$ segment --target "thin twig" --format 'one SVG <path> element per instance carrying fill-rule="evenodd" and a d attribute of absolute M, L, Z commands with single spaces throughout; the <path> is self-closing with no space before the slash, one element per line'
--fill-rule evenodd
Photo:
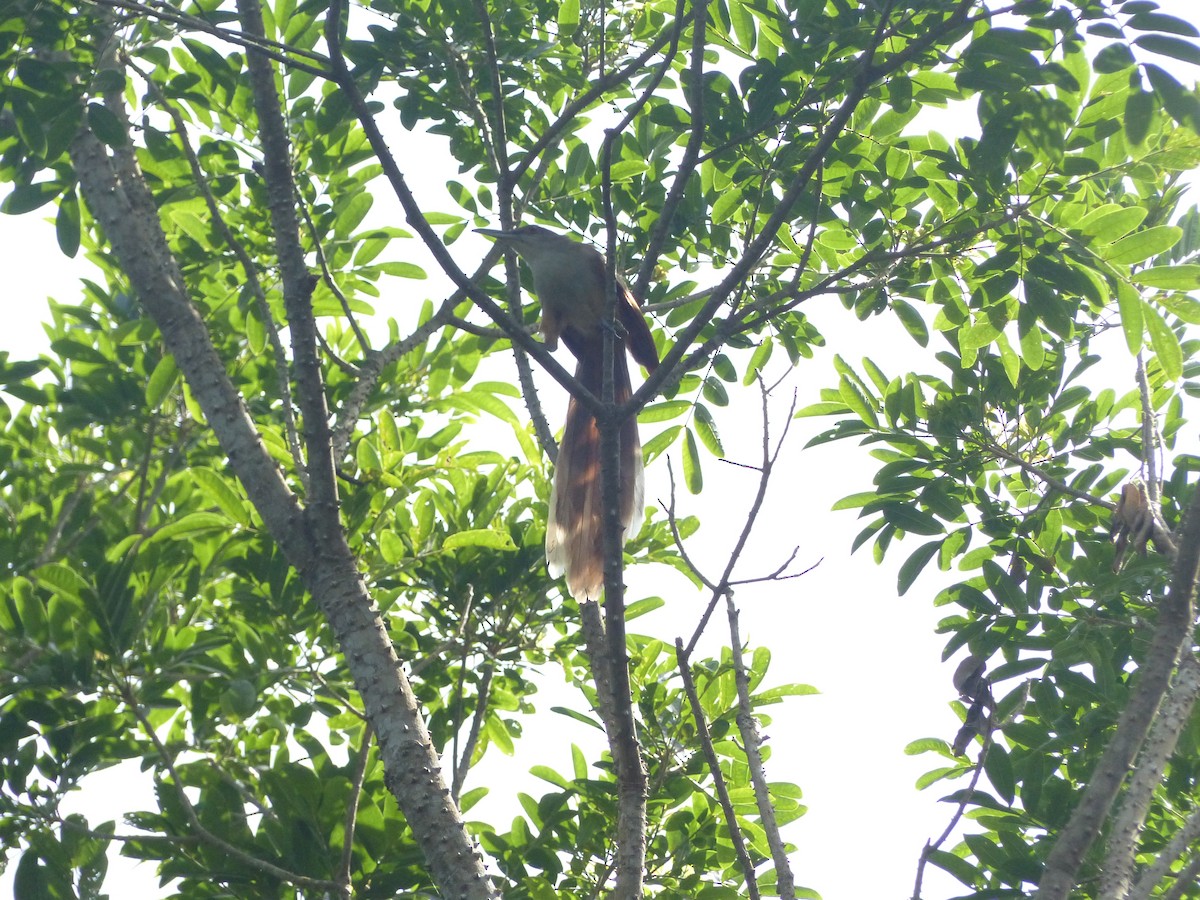
<path fill-rule="evenodd" d="M 320 78 L 331 78 L 329 70 L 323 67 L 328 61 L 318 53 L 293 47 L 258 36 L 215 26 L 201 18 L 183 13 L 165 2 L 139 3 L 132 0 L 88 0 L 96 5 L 116 9 L 125 9 L 150 18 L 174 23 L 256 51 L 292 69 L 305 72 Z M 321 65 L 315 65 L 298 61 L 295 56 L 306 58 Z"/>
<path fill-rule="evenodd" d="M 361 350 L 364 354 L 370 351 L 370 342 L 366 335 L 358 324 L 349 302 L 344 293 L 337 284 L 329 267 L 328 261 L 307 204 L 299 201 L 297 205 L 303 217 L 309 232 L 316 258 L 322 273 L 322 279 L 341 305 L 345 317 L 352 328 Z"/>
<path fill-rule="evenodd" d="M 204 827 L 184 789 L 184 784 L 175 767 L 173 758 L 161 741 L 142 708 L 126 685 L 121 685 L 121 694 L 154 746 L 171 779 L 174 791 L 189 826 L 201 842 L 213 847 L 255 870 L 296 886 L 318 890 L 338 891 L 341 887 L 333 881 L 311 878 L 282 868 L 252 855 L 231 844 L 214 834 Z"/>
<path fill-rule="evenodd" d="M 781 452 L 793 419 L 797 397 L 794 393 L 781 435 L 772 450 L 770 435 L 768 397 L 763 380 L 759 376 L 758 381 L 760 388 L 762 408 L 762 457 L 758 490 L 749 510 L 741 532 L 728 559 L 724 572 L 713 589 L 713 594 L 687 646 L 688 656 L 693 652 L 719 601 L 729 590 L 733 571 L 747 543 L 765 499 L 772 472 Z"/>
<path fill-rule="evenodd" d="M 912 900 L 921 900 L 921 894 L 924 870 L 931 852 L 940 848 L 949 837 L 951 833 L 964 814 L 968 803 L 971 799 L 982 774 L 984 761 L 992 742 L 991 728 L 984 731 L 984 740 L 980 754 L 973 768 L 972 777 L 966 789 L 962 794 L 946 827 L 940 835 L 932 842 L 927 842 L 920 855 L 916 875 Z"/>
<path fill-rule="evenodd" d="M 1042 468 L 1025 460 L 1018 455 L 994 443 L 988 442 L 980 442 L 983 448 L 1015 464 L 1024 471 L 1034 476 L 1048 487 L 1060 492 L 1092 504 L 1112 511 L 1116 510 L 1116 503 L 1092 495 L 1084 491 L 1074 488 L 1051 475 Z"/>
<path fill-rule="evenodd" d="M 1155 889 L 1163 879 L 1171 875 L 1171 867 L 1177 860 L 1181 859 L 1195 841 L 1200 838 L 1200 807 L 1194 809 L 1167 845 L 1155 854 L 1154 862 L 1140 875 L 1129 896 L 1129 900 L 1148 900 Z M 1188 877 L 1184 877 L 1184 871 L 1175 875 L 1178 884 L 1194 885 L 1195 871 Z M 1200 861 L 1198 853 L 1184 870 L 1192 868 Z"/>
<path fill-rule="evenodd" d="M 703 76 L 704 57 L 706 50 L 706 33 L 707 15 L 699 14 L 694 19 L 690 69 L 691 85 L 690 109 L 692 121 L 688 141 L 666 197 L 657 211 L 658 218 L 647 242 L 636 277 L 631 286 L 635 298 L 645 296 L 673 223 L 674 217 L 696 166 L 705 138 L 704 99 L 705 86 Z M 676 55 L 681 32 L 674 29 L 662 68 L 664 72 Z M 684 21 L 685 0 L 678 0 L 675 12 L 675 22 Z"/>
<path fill-rule="evenodd" d="M 359 757 L 356 763 L 347 800 L 343 826 L 343 846 L 338 878 L 341 887 L 340 896 L 347 900 L 352 896 L 352 873 L 354 838 L 359 807 L 374 733 L 371 725 L 368 721 L 364 727 Z"/>
<path fill-rule="evenodd" d="M 738 700 L 738 712 L 735 718 L 740 732 L 760 819 L 775 866 L 777 891 L 783 900 L 795 900 L 794 878 L 784 842 L 780 833 L 766 778 L 764 763 L 761 752 L 762 739 L 759 733 L 749 693 L 749 680 L 742 657 L 742 645 L 738 624 L 738 612 L 734 604 L 732 591 L 726 591 L 725 595 L 731 640 L 730 646 L 735 675 Z"/>
<path fill-rule="evenodd" d="M 1160 486 L 1157 470 L 1157 453 L 1159 449 L 1157 423 L 1152 403 L 1150 389 L 1143 354 L 1140 350 L 1137 356 L 1136 378 L 1138 383 L 1141 403 L 1142 449 L 1142 460 L 1145 471 L 1148 497 L 1154 507 L 1161 506 Z"/>
<path fill-rule="evenodd" d="M 668 455 L 667 464 L 669 480 L 669 504 L 663 505 L 675 544 L 677 552 L 694 575 L 699 579 L 701 583 L 711 591 L 715 592 L 719 589 L 716 584 L 709 580 L 697 563 L 688 555 L 683 538 L 678 528 L 678 522 L 675 510 L 676 506 L 676 492 L 672 461 Z"/>
<path fill-rule="evenodd" d="M 193 183 L 197 186 L 209 212 L 211 224 L 237 259 L 245 278 L 245 284 L 254 302 L 271 347 L 280 397 L 280 406 L 288 442 L 295 466 L 303 482 L 306 475 L 303 454 L 298 436 L 291 394 L 289 368 L 286 353 L 255 264 L 242 243 L 228 226 L 195 151 L 188 137 L 187 124 L 177 106 L 170 102 L 150 75 L 126 56 L 125 61 L 144 81 L 152 98 L 170 118 L 192 175 Z"/>
<path fill-rule="evenodd" d="M 730 294 L 744 283 L 749 273 L 765 255 L 796 204 L 808 189 L 813 177 L 872 85 L 902 68 L 914 58 L 944 38 L 947 32 L 959 29 L 977 0 L 960 0 L 939 27 L 932 27 L 901 50 L 878 62 L 874 59 L 882 39 L 879 34 L 862 53 L 854 73 L 848 78 L 843 102 L 832 116 L 804 162 L 797 170 L 758 236 L 739 260 L 730 267 L 725 277 L 693 319 L 676 337 L 675 344 L 664 358 L 658 370 L 650 375 L 635 393 L 631 403 L 637 408 L 659 393 L 673 376 L 678 374 L 677 366 L 685 356 L 694 355 L 692 348 L 700 334 L 711 322 Z M 702 356 L 712 352 L 705 341 Z"/>
<path fill-rule="evenodd" d="M 714 782 L 714 787 L 726 822 L 727 828 L 746 881 L 748 896 L 753 900 L 760 897 L 753 863 L 749 856 L 721 768 L 714 748 L 702 705 L 697 694 L 688 659 L 685 653 L 681 638 L 676 638 L 677 665 L 696 725 L 702 751 Z"/>

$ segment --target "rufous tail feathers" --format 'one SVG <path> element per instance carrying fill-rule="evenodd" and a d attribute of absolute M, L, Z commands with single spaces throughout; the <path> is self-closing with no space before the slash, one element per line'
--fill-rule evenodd
<path fill-rule="evenodd" d="M 547 522 L 546 553 L 548 568 L 553 577 L 565 576 L 570 594 L 579 601 L 596 601 L 603 588 L 603 514 L 599 431 L 595 418 L 572 397 L 569 402 L 563 436 L 559 448 Z M 644 501 L 644 478 L 641 448 L 635 417 L 629 417 L 622 423 L 620 435 L 620 514 L 623 543 L 640 524 Z M 595 342 L 578 353 L 577 379 L 594 395 L 601 396 L 603 361 L 602 342 Z M 626 402 L 632 393 L 628 361 L 623 347 L 618 343 L 614 359 L 614 399 L 617 404 Z"/>

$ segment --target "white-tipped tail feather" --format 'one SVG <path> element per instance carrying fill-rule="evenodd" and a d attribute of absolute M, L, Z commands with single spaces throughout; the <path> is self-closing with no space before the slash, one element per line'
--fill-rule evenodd
<path fill-rule="evenodd" d="M 603 518 L 597 489 L 594 504 L 587 503 L 582 517 L 566 516 L 561 520 L 558 512 L 559 478 L 564 469 L 561 454 L 550 494 L 545 548 L 548 571 L 554 579 L 565 576 L 569 593 L 580 602 L 593 602 L 598 600 L 603 588 Z M 623 545 L 640 529 L 644 513 L 644 470 L 640 445 L 634 452 L 631 517 L 625 517 L 622 538 Z M 560 522 L 570 522 L 570 528 Z"/>

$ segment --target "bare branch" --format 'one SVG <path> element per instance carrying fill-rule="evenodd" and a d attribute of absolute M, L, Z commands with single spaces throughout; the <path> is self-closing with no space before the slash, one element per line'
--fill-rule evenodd
<path fill-rule="evenodd" d="M 713 589 L 713 594 L 686 648 L 687 655 L 691 656 L 719 600 L 729 593 L 733 571 L 745 547 L 766 497 L 767 489 L 774 465 L 778 459 L 792 422 L 796 401 L 794 393 L 782 433 L 772 450 L 770 438 L 768 396 L 761 377 L 757 380 L 760 388 L 762 411 L 762 460 L 758 470 L 760 474 L 758 489 L 740 534 L 729 557 L 723 574 Z"/>
<path fill-rule="evenodd" d="M 912 900 L 921 900 L 921 895 L 924 870 L 932 851 L 938 850 L 946 841 L 964 814 L 982 774 L 984 761 L 992 742 L 991 729 L 984 732 L 984 741 L 978 758 L 973 768 L 972 776 L 967 788 L 963 791 L 954 811 L 945 829 L 935 840 L 926 843 L 920 855 L 918 863 Z"/>
<path fill-rule="evenodd" d="M 422 212 L 350 71 L 342 49 L 340 24 L 344 7 L 343 0 L 332 0 L 326 20 L 325 35 L 329 49 L 335 82 L 344 93 L 405 213 L 406 221 L 420 237 L 442 269 L 462 293 L 482 309 L 505 333 L 513 343 L 526 351 L 558 382 L 566 389 L 573 392 L 582 405 L 594 414 L 599 411 L 600 401 L 580 386 L 543 345 L 531 337 L 523 326 L 504 310 L 459 267 Z M 485 261 L 484 272 L 501 255 L 499 248 L 494 248 Z"/>

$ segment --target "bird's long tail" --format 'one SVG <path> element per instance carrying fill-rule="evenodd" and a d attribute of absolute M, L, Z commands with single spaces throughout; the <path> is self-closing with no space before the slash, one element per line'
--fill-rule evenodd
<path fill-rule="evenodd" d="M 569 402 L 563 436 L 559 449 L 547 523 L 546 555 L 549 571 L 553 577 L 565 576 L 570 594 L 579 601 L 596 601 L 603 587 L 603 511 L 601 481 L 600 435 L 595 418 L 572 397 Z M 622 544 L 640 524 L 644 494 L 644 480 L 641 447 L 635 417 L 630 416 L 622 424 L 620 434 L 620 517 L 623 528 Z M 598 341 L 579 355 L 576 378 L 596 396 L 601 396 L 603 371 L 602 343 Z M 624 349 L 619 342 L 614 349 L 614 401 L 625 403 L 632 395 L 629 367 Z"/>

